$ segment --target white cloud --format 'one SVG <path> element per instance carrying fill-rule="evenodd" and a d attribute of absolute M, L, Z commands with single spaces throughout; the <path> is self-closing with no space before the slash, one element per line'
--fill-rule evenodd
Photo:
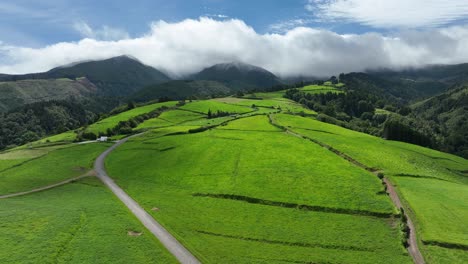
<path fill-rule="evenodd" d="M 370 26 L 381 28 L 391 28 L 395 27 L 404 28 L 432 27 L 446 25 L 454 21 L 467 18 L 468 14 L 468 2 L 465 0 L 308 0 L 308 4 L 304 7 L 315 15 L 325 21 L 330 20 L 341 20 L 360 23 Z"/>
<path fill-rule="evenodd" d="M 301 27 L 290 30 L 283 34 L 259 34 L 241 20 L 234 19 L 219 21 L 208 18 L 201 18 L 197 20 L 188 19 L 174 24 L 161 21 L 153 23 L 149 32 L 140 37 L 109 41 L 87 38 L 77 42 L 63 42 L 40 48 L 18 47 L 0 43 L 0 73 L 22 73 L 44 71 L 54 67 L 82 60 L 103 59 L 124 54 L 133 56 L 145 63 L 175 76 L 179 76 L 192 73 L 217 63 L 235 61 L 253 64 L 263 67 L 283 77 L 300 75 L 315 76 L 328 76 L 342 72 L 358 71 L 386 67 L 415 67 L 428 64 L 468 62 L 468 25 L 421 31 L 407 31 L 389 36 L 373 33 L 357 35 L 341 35 L 330 31 Z M 84 33 L 89 29 L 83 27 Z"/>
<path fill-rule="evenodd" d="M 222 19 L 229 18 L 229 16 L 222 14 L 207 14 L 203 16 L 208 17 L 210 17 Z"/>
<path fill-rule="evenodd" d="M 116 40 L 127 39 L 129 38 L 129 34 L 125 31 L 120 29 L 110 27 L 105 25 L 101 28 L 97 30 L 92 29 L 87 23 L 83 22 L 76 22 L 73 27 L 77 31 L 82 35 L 82 37 L 100 40 Z"/>
<path fill-rule="evenodd" d="M 300 18 L 296 18 L 296 19 L 287 20 L 276 23 L 273 24 L 269 26 L 269 30 L 272 32 L 279 33 L 285 33 L 290 30 L 295 28 L 305 26 L 309 23 L 313 22 L 313 20 L 309 19 Z"/>

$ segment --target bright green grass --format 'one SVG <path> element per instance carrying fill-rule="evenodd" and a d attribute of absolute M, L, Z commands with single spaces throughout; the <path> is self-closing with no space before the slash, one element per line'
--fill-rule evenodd
<path fill-rule="evenodd" d="M 468 263 L 468 255 L 466 250 L 456 249 L 449 249 L 441 247 L 435 246 L 423 246 L 423 253 L 428 263 L 440 264 L 453 263 Z"/>
<path fill-rule="evenodd" d="M 278 114 L 275 118 L 279 123 L 285 126 L 289 126 L 294 130 L 329 144 L 370 167 L 384 169 L 387 175 L 407 174 L 434 177 L 446 180 L 468 183 L 468 178 L 446 169 L 463 170 L 468 169 L 468 161 L 460 157 L 430 149 L 406 143 L 386 140 L 362 133 L 350 130 L 308 118 Z"/>
<path fill-rule="evenodd" d="M 208 126 L 219 125 L 225 122 L 235 119 L 234 117 L 228 116 L 224 116 L 226 117 L 211 118 L 213 119 L 204 118 L 190 121 L 184 122 L 181 124 L 184 126 L 188 126 L 201 127 Z"/>
<path fill-rule="evenodd" d="M 162 113 L 158 118 L 164 121 L 170 122 L 174 125 L 175 124 L 179 124 L 188 121 L 200 119 L 206 117 L 205 115 L 188 111 L 182 110 L 170 110 L 172 111 L 167 111 Z"/>
<path fill-rule="evenodd" d="M 96 178 L 87 178 L 77 182 L 42 192 L 14 198 L 0 199 L 0 263 L 178 263 L 162 246 L 131 214 Z M 127 235 L 128 231 L 142 232 L 141 236 L 134 237 Z"/>
<path fill-rule="evenodd" d="M 225 126 L 220 127 L 217 129 L 232 130 L 255 131 L 261 131 L 270 132 L 274 131 L 278 132 L 282 131 L 282 130 L 272 125 L 268 122 L 268 117 L 265 115 L 256 115 L 258 116 L 246 117 L 248 118 L 243 118 L 230 122 Z"/>
<path fill-rule="evenodd" d="M 87 129 L 88 132 L 92 132 L 96 134 L 100 132 L 105 133 L 108 128 L 111 129 L 115 127 L 120 121 L 126 121 L 132 118 L 142 114 L 148 113 L 159 108 L 163 106 L 170 107 L 175 106 L 178 102 L 173 101 L 169 102 L 157 103 L 135 108 L 104 119 L 97 122 L 89 126 Z"/>
<path fill-rule="evenodd" d="M 286 99 L 284 100 L 270 99 L 262 100 L 244 99 L 232 97 L 228 97 L 224 98 L 215 99 L 215 100 L 231 104 L 246 106 L 250 106 L 254 105 L 257 107 L 264 107 L 271 108 L 280 109 L 285 112 L 299 113 L 302 112 L 309 115 L 314 115 L 318 114 L 314 111 L 306 108 L 295 102 Z"/>
<path fill-rule="evenodd" d="M 219 111 L 217 110 L 226 112 L 241 114 L 253 111 L 253 109 L 249 107 L 235 105 L 219 102 L 215 100 L 208 100 L 204 101 L 199 101 L 187 104 L 181 107 L 181 109 L 183 109 L 193 111 L 199 113 L 207 114 L 210 109 L 213 113 Z"/>
<path fill-rule="evenodd" d="M 63 180 L 84 174 L 91 169 L 95 158 L 110 145 L 103 143 L 97 144 L 91 144 L 75 145 L 67 148 L 57 149 L 37 158 L 24 162 L 19 166 L 9 168 L 0 172 L 0 195 L 25 191 L 36 188 L 59 182 Z"/>
<path fill-rule="evenodd" d="M 43 144 L 51 142 L 71 142 L 74 140 L 75 140 L 77 134 L 73 131 L 68 131 L 66 132 L 48 137 L 35 142 L 32 144 Z"/>
<path fill-rule="evenodd" d="M 336 93 L 342 93 L 344 92 L 332 86 L 324 85 L 309 85 L 298 89 L 300 90 L 307 93 L 317 94 L 322 93 L 329 93 L 327 92 Z"/>
<path fill-rule="evenodd" d="M 0 172 L 1 172 L 14 166 L 17 166 L 22 163 L 31 159 L 40 157 L 52 151 L 57 149 L 69 147 L 71 145 L 55 145 L 57 146 L 52 146 L 36 148 L 20 148 L 3 152 L 0 152 Z"/>
<path fill-rule="evenodd" d="M 145 120 L 144 122 L 139 124 L 135 129 L 137 130 L 142 129 L 154 128 L 165 127 L 173 125 L 174 124 L 170 122 L 159 118 L 153 118 L 151 119 Z"/>
<path fill-rule="evenodd" d="M 466 185 L 431 179 L 421 179 L 405 177 L 392 177 L 393 181 L 399 186 L 404 187 L 400 190 L 405 200 L 412 202 L 411 205 L 415 207 L 418 214 L 419 233 L 423 241 L 434 241 L 447 242 L 457 244 L 467 244 L 468 234 L 468 229 L 465 222 L 468 218 L 468 189 Z"/>
<path fill-rule="evenodd" d="M 399 242 L 398 231 L 395 225 L 390 219 L 367 216 L 306 211 L 213 198 L 193 197 L 192 193 L 234 194 L 268 200 L 337 208 L 392 213 L 394 209 L 388 197 L 376 193 L 383 189 L 377 177 L 353 165 L 322 148 L 296 137 L 278 131 L 269 124 L 265 115 L 236 120 L 227 125 L 235 128 L 246 127 L 252 130 L 271 130 L 271 132 L 214 129 L 202 133 L 168 136 L 149 134 L 134 138 L 111 153 L 106 163 L 109 172 L 119 185 L 147 209 L 158 207 L 160 211 L 151 213 L 205 263 L 250 263 L 317 262 L 384 263 L 390 258 L 399 263 L 409 263 L 410 259 Z"/>
<path fill-rule="evenodd" d="M 405 143 L 385 140 L 307 118 L 277 115 L 275 119 L 284 126 L 290 126 L 292 130 L 330 145 L 356 159 L 367 166 L 381 169 L 398 185 L 398 189 L 404 200 L 409 206 L 417 227 L 419 238 L 425 241 L 435 241 L 468 245 L 468 227 L 465 223 L 468 215 L 468 208 L 466 204 L 468 189 L 468 178 L 460 172 L 468 169 L 468 161 L 460 157 Z M 430 255 L 435 250 L 429 250 L 427 246 L 423 246 L 422 249 L 427 258 L 431 258 L 435 263 L 443 261 L 438 254 Z"/>

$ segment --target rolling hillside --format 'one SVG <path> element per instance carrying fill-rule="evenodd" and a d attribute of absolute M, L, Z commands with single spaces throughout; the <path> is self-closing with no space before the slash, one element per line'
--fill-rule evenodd
<path fill-rule="evenodd" d="M 0 76 L 0 81 L 12 81 L 36 79 L 53 79 L 66 78 L 73 79 L 81 77 L 85 77 L 97 87 L 97 94 L 105 96 L 125 96 L 137 91 L 142 88 L 149 85 L 164 82 L 170 80 L 165 74 L 151 67 L 145 65 L 133 58 L 126 56 L 121 56 L 99 61 L 80 62 L 52 69 L 47 72 L 22 75 L 10 75 Z"/>
<path fill-rule="evenodd" d="M 217 64 L 207 68 L 196 74 L 191 77 L 196 80 L 207 80 L 218 81 L 235 90 L 249 90 L 257 88 L 266 89 L 276 85 L 282 84 L 281 80 L 272 73 L 262 68 L 247 64 L 237 62 Z"/>
<path fill-rule="evenodd" d="M 0 82 L 0 112 L 6 112 L 15 108 L 28 104 L 45 101 L 60 100 L 69 99 L 70 97 L 79 98 L 88 97 L 96 94 L 98 89 L 95 85 L 86 78 L 80 78 L 73 80 L 65 78 L 59 79 L 39 79 L 33 80 L 29 79 L 16 81 Z"/>
<path fill-rule="evenodd" d="M 464 202 L 468 199 L 467 159 L 402 142 L 386 140 L 318 121 L 314 112 L 275 93 L 256 93 L 256 99 L 230 97 L 181 103 L 169 102 L 138 107 L 110 117 L 88 127 L 87 131 L 106 133 L 109 128 L 129 126 L 124 129 L 112 130 L 112 139 L 119 139 L 129 134 L 144 133 L 133 137 L 110 153 L 105 162 L 108 175 L 150 215 L 164 226 L 177 240 L 203 263 L 412 263 L 414 255 L 405 248 L 409 216 L 415 241 L 410 241 L 410 248 L 418 247 L 426 263 L 464 263 L 468 261 L 465 220 L 468 216 L 468 210 Z M 92 259 L 83 249 L 98 245 L 105 260 L 172 262 L 170 256 L 120 203 L 116 203 L 102 185 L 91 178 L 83 178 L 46 191 L 13 198 L 0 199 L 0 206 L 25 211 L 42 219 L 46 212 L 51 218 L 48 226 L 63 230 L 64 237 L 87 237 L 87 244 L 75 239 L 60 251 L 59 258 L 80 261 Z M 0 154 L 0 196 L 33 189 L 76 177 L 88 172 L 95 157 L 110 145 L 109 143 L 76 145 L 68 143 L 77 136 L 72 132 L 67 132 Z M 38 225 L 28 231 L 29 240 L 15 245 L 13 236 L 6 235 L 8 243 L 0 244 L 0 258 L 13 259 L 39 241 L 47 230 Z M 25 234 L 28 220 L 0 227 L 1 234 Z M 115 213 L 100 213 L 94 203 L 79 202 L 90 195 Z M 117 242 L 126 249 L 113 258 L 109 245 Z M 55 217 L 67 201 L 73 204 L 67 207 L 67 219 Z M 45 262 L 52 259 L 46 250 L 36 250 L 37 257 Z M 16 222 L 11 214 L 0 213 L 0 221 Z M 387 192 L 400 198 L 405 211 L 400 211 L 394 200 Z M 102 242 L 102 220 L 108 222 L 106 240 Z M 304 92 L 320 93 L 318 86 L 309 86 Z M 125 220 L 116 221 L 117 214 Z M 50 206 L 40 203 L 46 199 Z"/>
<path fill-rule="evenodd" d="M 148 101 L 166 97 L 175 100 L 179 100 L 192 97 L 207 98 L 212 95 L 227 95 L 233 91 L 231 89 L 222 83 L 217 81 L 206 81 L 202 80 L 198 81 L 189 81 L 179 80 L 177 81 L 171 81 L 159 84 L 156 84 L 148 86 L 135 93 L 129 97 L 130 99 L 138 102 L 143 101 Z"/>
<path fill-rule="evenodd" d="M 468 64 L 459 64 L 455 65 L 436 65 L 413 69 L 393 70 L 376 70 L 363 73 L 351 73 L 340 75 L 340 81 L 346 83 L 349 88 L 363 91 L 375 94 L 380 94 L 399 102 L 403 102 L 414 101 L 437 95 L 445 91 L 454 85 L 468 81 Z"/>
<path fill-rule="evenodd" d="M 464 83 L 453 87 L 446 92 L 413 105 L 412 109 L 414 117 L 424 121 L 420 129 L 428 131 L 436 136 L 439 143 L 443 150 L 468 158 L 468 84 Z"/>

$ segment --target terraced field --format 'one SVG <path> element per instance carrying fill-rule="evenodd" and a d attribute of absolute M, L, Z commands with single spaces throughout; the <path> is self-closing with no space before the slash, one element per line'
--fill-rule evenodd
<path fill-rule="evenodd" d="M 468 255 L 466 251 L 468 247 L 468 229 L 465 223 L 468 218 L 468 207 L 466 203 L 468 199 L 468 178 L 466 174 L 468 167 L 468 161 L 456 156 L 405 143 L 385 140 L 302 117 L 286 115 L 278 115 L 276 119 L 278 123 L 296 132 L 329 145 L 350 156 L 366 165 L 383 171 L 397 187 L 406 204 L 411 209 L 410 214 L 414 216 L 419 236 L 422 241 L 422 248 L 427 260 L 433 263 L 442 263 L 448 260 L 453 263 L 468 261 Z"/>
<path fill-rule="evenodd" d="M 13 151 L 0 154 L 0 166 L 3 170 L 0 170 L 0 195 L 4 195 L 12 193 L 21 192 L 52 184 L 88 173 L 92 168 L 94 159 L 110 145 L 108 144 L 85 144 L 81 145 L 63 145 L 52 147 Z"/>
<path fill-rule="evenodd" d="M 244 99 L 232 97 L 225 98 L 220 98 L 215 100 L 226 103 L 231 104 L 244 106 L 248 106 L 252 107 L 253 106 L 258 108 L 277 109 L 286 112 L 299 114 L 300 113 L 313 116 L 318 115 L 315 111 L 302 107 L 301 105 L 295 102 L 282 98 L 264 99 L 260 100 L 250 99 Z"/>
<path fill-rule="evenodd" d="M 41 192 L 13 198 L 0 199 L 0 263 L 178 263 L 147 230 L 122 205 L 96 178 L 85 178 L 74 183 Z"/>
<path fill-rule="evenodd" d="M 143 114 L 148 113 L 161 107 L 173 107 L 178 103 L 174 101 L 169 102 L 157 103 L 144 106 L 135 108 L 131 110 L 123 112 L 119 114 L 106 118 L 95 123 L 91 125 L 87 128 L 87 131 L 97 134 L 100 132 L 105 133 L 107 129 L 111 129 L 115 127 L 120 121 L 126 121 L 132 118 Z"/>
<path fill-rule="evenodd" d="M 79 180 L 50 189 L 21 196 L 0 199 L 0 263 L 178 263 L 161 245 L 105 187 L 95 177 L 86 177 Z M 94 159 L 110 145 L 109 144 L 66 145 L 10 151 L 0 154 L 1 173 L 0 171 L 0 197 L 5 194 L 27 191 L 44 186 L 85 173 L 91 169 Z"/>
<path fill-rule="evenodd" d="M 111 153 L 106 161 L 107 172 L 119 186 L 140 204 L 203 263 L 413 263 L 402 243 L 401 219 L 375 172 L 382 172 L 395 186 L 417 228 L 420 247 L 427 263 L 464 263 L 468 261 L 468 231 L 464 220 L 468 218 L 468 174 L 468 161 L 459 157 L 404 143 L 389 141 L 317 121 L 314 117 L 316 113 L 280 96 L 280 92 L 268 94 L 261 100 L 229 97 L 203 101 L 188 102 L 184 105 L 175 107 L 175 102 L 166 103 L 173 108 L 141 123 L 134 130 L 147 132 L 131 139 Z M 88 177 L 52 189 L 13 198 L 0 199 L 0 262 L 20 262 L 22 256 L 27 255 L 26 262 L 156 263 L 174 263 L 174 259 L 150 233 L 94 178 Z M 12 151 L 0 153 L 0 195 L 25 191 L 62 181 L 89 172 L 96 157 L 111 144 L 67 144 L 41 147 L 25 146 Z M 88 128 L 101 131 L 138 115 L 159 108 L 160 103 L 131 110 L 109 118 Z M 49 138 L 48 143 L 70 138 L 72 131 Z M 208 113 L 227 112 L 227 116 L 208 118 Z"/>
<path fill-rule="evenodd" d="M 327 93 L 329 92 L 334 93 L 343 93 L 343 91 L 331 85 L 309 85 L 298 89 L 304 92 L 312 94 Z"/>
<path fill-rule="evenodd" d="M 229 113 L 238 114 L 242 114 L 254 111 L 251 107 L 246 106 L 242 106 L 230 104 L 225 103 L 213 100 L 207 100 L 205 101 L 200 101 L 187 104 L 179 108 L 181 109 L 191 111 L 196 113 L 207 114 L 210 110 L 214 113 L 218 111 L 224 111 Z"/>
<path fill-rule="evenodd" d="M 109 173 L 121 187 L 142 205 L 204 263 L 255 263 L 316 262 L 383 263 L 389 258 L 401 263 L 411 263 L 410 258 L 401 244 L 395 209 L 386 195 L 382 193 L 383 187 L 379 179 L 370 173 L 353 165 L 320 147 L 288 134 L 270 124 L 268 117 L 264 115 L 237 119 L 217 128 L 200 133 L 160 137 L 156 130 L 126 143 L 110 154 L 106 164 Z M 154 207 L 158 207 L 159 211 L 150 211 Z"/>

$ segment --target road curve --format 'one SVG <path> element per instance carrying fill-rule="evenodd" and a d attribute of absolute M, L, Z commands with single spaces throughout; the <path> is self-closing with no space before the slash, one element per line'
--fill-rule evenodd
<path fill-rule="evenodd" d="M 151 233 L 175 256 L 180 263 L 186 264 L 196 264 L 200 263 L 197 259 L 164 228 L 135 201 L 118 186 L 107 174 L 105 170 L 104 161 L 108 154 L 114 150 L 115 148 L 124 143 L 130 138 L 140 135 L 138 134 L 119 141 L 104 152 L 96 159 L 94 166 L 97 176 L 130 210 Z"/>

